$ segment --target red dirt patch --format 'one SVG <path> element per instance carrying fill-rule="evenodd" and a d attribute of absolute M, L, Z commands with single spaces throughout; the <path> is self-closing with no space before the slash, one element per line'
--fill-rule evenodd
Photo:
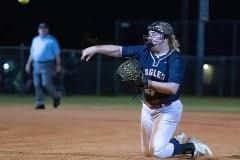
<path fill-rule="evenodd" d="M 47 109 L 43 111 L 39 111 L 26 107 L 18 108 L 12 107 L 8 108 L 0 107 L 0 159 L 9 160 L 44 160 L 48 159 L 59 160 L 132 160 L 147 159 L 149 160 L 157 158 L 144 158 L 140 150 L 140 110 L 129 110 L 93 109 L 75 109 L 71 108 Z M 218 113 L 184 112 L 182 120 L 176 132 L 184 131 L 190 136 L 194 136 L 200 139 L 211 147 L 215 156 L 210 160 L 231 159 L 240 159 L 240 113 Z"/>

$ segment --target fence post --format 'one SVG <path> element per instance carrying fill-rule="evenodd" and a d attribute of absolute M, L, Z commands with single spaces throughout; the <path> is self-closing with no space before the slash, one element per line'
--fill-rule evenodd
<path fill-rule="evenodd" d="M 119 23 L 120 23 L 119 21 L 115 21 L 115 26 L 114 30 L 115 28 L 114 33 L 115 31 L 114 35 L 115 37 L 114 36 L 115 44 L 117 44 L 119 45 Z M 115 75 L 114 78 L 114 95 L 118 95 L 119 93 L 119 81 L 116 77 Z M 119 60 L 117 58 L 114 60 L 115 64 L 114 62 L 114 67 L 116 67 L 115 69 L 117 68 L 119 64 Z"/>
<path fill-rule="evenodd" d="M 101 79 L 102 65 L 102 56 L 101 55 L 97 55 L 97 59 L 96 68 L 97 66 L 96 71 L 97 71 L 96 74 L 96 95 L 99 96 L 101 95 Z"/>
<path fill-rule="evenodd" d="M 196 79 L 195 83 L 196 95 L 198 96 L 202 96 L 203 94 L 203 72 L 202 67 L 204 58 L 205 46 L 205 24 L 207 20 L 208 22 L 209 6 L 209 0 L 199 0 L 199 15 L 198 24 L 197 41 L 197 56 L 196 73 Z"/>
<path fill-rule="evenodd" d="M 218 87 L 217 85 L 218 91 L 218 96 L 224 96 L 224 92 L 225 82 L 224 84 L 225 78 L 225 58 L 224 56 L 220 56 L 219 59 L 219 64 L 218 79 Z"/>
<path fill-rule="evenodd" d="M 19 71 L 20 75 L 20 92 L 19 90 L 20 94 L 20 95 L 24 95 L 24 43 L 21 43 L 20 46 L 20 73 Z"/>
<path fill-rule="evenodd" d="M 237 45 L 237 24 L 234 23 L 233 26 L 233 34 L 232 32 L 233 39 L 232 48 L 233 52 L 232 50 L 233 54 L 232 52 L 231 65 L 232 63 L 231 68 L 232 66 L 231 71 L 231 89 L 230 87 L 231 92 L 231 96 L 235 96 L 236 92 L 236 74 L 237 76 L 236 69 L 236 65 L 237 67 L 236 63 L 237 47 L 238 43 Z"/>

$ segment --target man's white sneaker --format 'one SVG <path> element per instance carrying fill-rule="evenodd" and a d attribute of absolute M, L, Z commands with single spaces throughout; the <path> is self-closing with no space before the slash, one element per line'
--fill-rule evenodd
<path fill-rule="evenodd" d="M 183 144 L 187 141 L 187 137 L 185 133 L 183 132 L 182 132 L 177 135 L 173 137 L 181 144 Z"/>
<path fill-rule="evenodd" d="M 207 145 L 203 143 L 199 140 L 195 138 L 189 138 L 188 143 L 193 143 L 194 147 L 195 145 L 195 150 L 193 154 L 193 159 L 197 159 L 198 157 L 205 156 L 212 156 L 213 154 L 211 150 Z"/>

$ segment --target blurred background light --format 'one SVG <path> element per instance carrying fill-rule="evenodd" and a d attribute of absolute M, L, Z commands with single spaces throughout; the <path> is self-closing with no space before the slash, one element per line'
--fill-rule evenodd
<path fill-rule="evenodd" d="M 13 69 L 16 69 L 16 66 L 15 68 L 16 64 L 12 61 L 10 60 L 5 62 L 4 62 L 2 66 L 5 73 L 7 73 L 15 70 Z"/>
<path fill-rule="evenodd" d="M 204 83 L 209 85 L 212 84 L 214 76 L 214 66 L 210 64 L 204 64 L 203 67 L 203 79 Z"/>
<path fill-rule="evenodd" d="M 8 64 L 7 62 L 3 64 L 3 67 L 4 71 L 8 71 L 10 67 L 9 62 Z"/>

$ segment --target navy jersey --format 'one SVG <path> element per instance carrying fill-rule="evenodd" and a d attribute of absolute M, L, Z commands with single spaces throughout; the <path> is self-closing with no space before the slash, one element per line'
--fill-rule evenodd
<path fill-rule="evenodd" d="M 185 68 L 185 64 L 183 59 L 182 58 L 176 50 L 171 50 L 166 54 L 162 56 L 158 57 L 154 54 L 147 48 L 143 45 L 139 45 L 135 46 L 127 46 L 123 47 L 122 52 L 122 56 L 125 57 L 132 57 L 138 59 L 143 72 L 147 79 L 160 82 L 174 82 L 179 84 L 180 86 L 176 94 L 174 95 L 170 95 L 159 93 L 152 89 L 145 89 L 143 93 L 143 99 L 147 101 L 151 104 L 168 103 L 174 101 L 178 99 L 180 95 L 181 85 L 183 81 Z"/>

